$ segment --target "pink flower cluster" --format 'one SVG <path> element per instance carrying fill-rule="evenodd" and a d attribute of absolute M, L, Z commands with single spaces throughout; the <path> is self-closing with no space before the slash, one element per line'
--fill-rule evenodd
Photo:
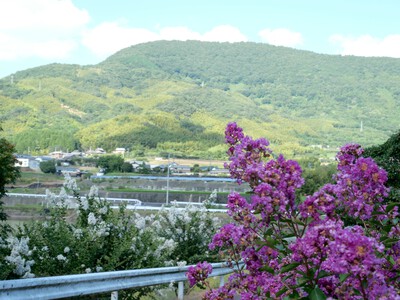
<path fill-rule="evenodd" d="M 399 281 L 400 261 L 399 220 L 398 207 L 384 203 L 389 191 L 385 184 L 387 177 L 386 172 L 378 167 L 372 159 L 362 157 L 363 150 L 359 145 L 351 144 L 344 146 L 337 155 L 338 169 L 335 184 L 327 184 L 318 191 L 304 200 L 296 198 L 296 190 L 303 184 L 302 171 L 297 162 L 285 159 L 282 155 L 272 160 L 272 151 L 268 148 L 269 142 L 263 138 L 255 140 L 243 134 L 243 130 L 234 123 L 229 123 L 225 132 L 230 163 L 226 165 L 232 177 L 240 184 L 247 182 L 253 191 L 249 201 L 238 193 L 231 193 L 228 198 L 228 215 L 234 219 L 232 223 L 224 225 L 214 237 L 210 245 L 211 249 L 220 249 L 220 253 L 237 269 L 224 286 L 206 293 L 203 299 L 233 299 L 234 295 L 240 295 L 241 299 L 282 299 L 290 296 L 290 299 L 306 297 L 313 299 L 394 299 L 400 299 L 400 285 Z M 204 275 L 188 275 L 191 286 L 195 282 L 204 282 Z M 353 220 L 355 225 L 347 228 L 342 220 L 345 216 Z M 198 266 L 190 274 L 205 274 L 205 266 Z M 238 268 L 238 261 L 244 262 L 244 268 Z"/>

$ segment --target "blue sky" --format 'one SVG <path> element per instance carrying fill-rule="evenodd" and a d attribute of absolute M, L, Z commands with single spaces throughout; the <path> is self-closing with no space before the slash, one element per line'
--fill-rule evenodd
<path fill-rule="evenodd" d="M 396 0 L 245 0 L 205 0 L 199 1 L 181 0 L 5 0 L 0 0 L 0 78 L 28 68 L 50 63 L 96 64 L 121 49 L 135 44 L 158 40 L 194 40 L 229 42 L 237 42 L 246 41 L 284 46 L 328 54 L 343 55 L 400 57 L 400 1 Z"/>

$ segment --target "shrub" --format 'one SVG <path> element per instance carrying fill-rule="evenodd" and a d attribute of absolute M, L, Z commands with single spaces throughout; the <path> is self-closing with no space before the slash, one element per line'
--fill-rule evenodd
<path fill-rule="evenodd" d="M 180 209 L 174 204 L 171 209 L 163 209 L 156 215 L 143 216 L 122 206 L 117 210 L 111 208 L 108 200 L 99 198 L 97 187 L 93 186 L 86 197 L 81 197 L 76 182 L 66 174 L 64 185 L 59 194 L 46 191 L 48 208 L 44 210 L 43 220 L 30 223 L 18 228 L 14 233 L 0 239 L 0 280 L 72 274 L 169 266 L 193 261 L 197 259 L 213 260 L 217 255 L 208 249 L 208 243 L 215 232 L 219 222 L 203 207 L 188 206 Z M 151 292 L 149 288 L 127 291 L 129 299 L 139 299 L 144 294 Z"/>
<path fill-rule="evenodd" d="M 46 161 L 42 161 L 39 166 L 42 172 L 45 173 L 52 173 L 52 174 L 56 173 L 56 161 L 54 160 L 50 160 Z"/>

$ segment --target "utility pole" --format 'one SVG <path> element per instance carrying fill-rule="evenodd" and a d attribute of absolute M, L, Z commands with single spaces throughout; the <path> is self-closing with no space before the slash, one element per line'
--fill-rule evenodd
<path fill-rule="evenodd" d="M 166 201 L 166 205 L 170 204 L 169 203 L 169 184 L 170 168 L 170 154 L 168 154 L 167 172 L 167 184 Z"/>

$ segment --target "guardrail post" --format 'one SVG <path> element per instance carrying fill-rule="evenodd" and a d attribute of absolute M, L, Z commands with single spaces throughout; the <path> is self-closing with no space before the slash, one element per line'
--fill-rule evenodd
<path fill-rule="evenodd" d="M 182 282 L 178 282 L 178 300 L 183 300 L 184 294 L 184 283 Z"/>
<path fill-rule="evenodd" d="M 220 281 L 219 285 L 221 288 L 224 284 L 224 276 L 221 276 L 219 277 Z"/>
<path fill-rule="evenodd" d="M 118 300 L 118 291 L 113 291 L 111 294 L 111 300 Z"/>

